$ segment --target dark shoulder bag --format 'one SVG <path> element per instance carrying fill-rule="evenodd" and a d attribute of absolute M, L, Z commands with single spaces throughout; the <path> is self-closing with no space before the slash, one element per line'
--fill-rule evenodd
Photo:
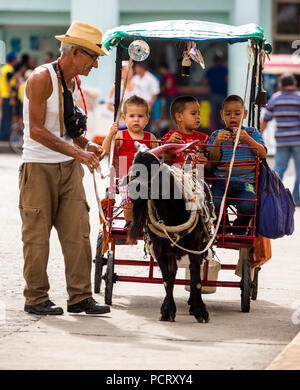
<path fill-rule="evenodd" d="M 256 232 L 264 237 L 272 239 L 283 237 L 285 235 L 291 235 L 294 231 L 294 219 L 295 205 L 289 189 L 285 188 L 277 173 L 269 167 L 269 166 L 265 158 L 260 162 L 258 186 L 258 203 L 256 227 Z"/>

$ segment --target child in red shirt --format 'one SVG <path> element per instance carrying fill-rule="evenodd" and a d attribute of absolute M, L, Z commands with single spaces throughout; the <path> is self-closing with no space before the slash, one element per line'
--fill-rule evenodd
<path fill-rule="evenodd" d="M 143 99 L 135 95 L 133 95 L 124 102 L 122 118 L 128 129 L 119 132 L 118 125 L 116 122 L 112 125 L 110 131 L 104 140 L 102 145 L 108 154 L 109 153 L 113 136 L 116 134 L 116 145 L 115 143 L 116 156 L 118 156 L 119 167 L 119 178 L 126 176 L 132 163 L 136 150 L 134 144 L 134 140 L 144 144 L 150 148 L 150 149 L 156 146 L 155 142 L 150 142 L 156 140 L 155 136 L 151 133 L 143 131 L 149 120 L 149 112 L 148 103 Z M 132 221 L 132 204 L 128 198 L 128 186 L 123 186 L 118 188 L 122 197 L 122 202 L 125 220 L 128 222 Z"/>
<path fill-rule="evenodd" d="M 173 120 L 177 125 L 178 130 L 168 132 L 161 140 L 162 141 L 173 143 L 188 143 L 197 140 L 202 141 L 193 145 L 190 152 L 183 152 L 178 155 L 172 155 L 165 152 L 165 159 L 170 165 L 177 164 L 182 165 L 188 156 L 193 160 L 197 159 L 199 162 L 199 158 L 204 161 L 208 161 L 204 154 L 205 150 L 203 145 L 207 144 L 209 137 L 205 134 L 195 131 L 200 125 L 200 107 L 197 99 L 191 96 L 179 96 L 171 103 L 170 113 Z"/>

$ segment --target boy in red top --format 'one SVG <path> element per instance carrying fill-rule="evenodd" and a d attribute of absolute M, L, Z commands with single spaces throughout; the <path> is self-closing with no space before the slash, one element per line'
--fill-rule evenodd
<path fill-rule="evenodd" d="M 200 107 L 197 99 L 191 96 L 179 96 L 171 103 L 170 113 L 171 117 L 175 122 L 177 124 L 178 130 L 168 132 L 161 140 L 162 141 L 173 143 L 188 143 L 197 140 L 202 141 L 192 146 L 191 152 L 183 152 L 178 155 L 172 155 L 165 153 L 165 160 L 171 165 L 176 163 L 182 165 L 187 157 L 191 157 L 192 160 L 201 158 L 202 160 L 207 161 L 206 157 L 204 155 L 204 149 L 203 144 L 207 144 L 209 137 L 205 134 L 195 131 L 200 125 Z"/>
<path fill-rule="evenodd" d="M 133 95 L 124 102 L 122 118 L 128 128 L 120 132 L 116 122 L 112 124 L 110 131 L 104 140 L 102 145 L 106 152 L 109 153 L 113 136 L 116 134 L 116 140 L 115 149 L 117 153 L 119 165 L 119 179 L 127 175 L 135 154 L 137 150 L 134 145 L 134 142 L 137 141 L 144 144 L 150 148 L 157 146 L 155 142 L 150 141 L 156 141 L 155 136 L 151 133 L 143 131 L 149 120 L 149 110 L 148 103 L 143 99 L 135 95 Z M 129 199 L 127 186 L 118 187 L 123 200 L 123 207 L 125 220 L 128 222 L 132 221 L 132 204 Z M 129 223 L 124 226 L 128 227 Z"/>

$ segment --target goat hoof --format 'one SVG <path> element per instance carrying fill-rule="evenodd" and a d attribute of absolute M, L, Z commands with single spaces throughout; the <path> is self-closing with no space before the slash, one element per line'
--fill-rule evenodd
<path fill-rule="evenodd" d="M 197 316 L 195 315 L 196 320 L 200 323 L 208 323 L 209 321 L 209 314 L 207 313 L 203 314 L 205 315 L 201 315 Z"/>
<path fill-rule="evenodd" d="M 169 322 L 175 322 L 175 317 L 167 317 L 161 316 L 160 319 L 160 321 Z"/>

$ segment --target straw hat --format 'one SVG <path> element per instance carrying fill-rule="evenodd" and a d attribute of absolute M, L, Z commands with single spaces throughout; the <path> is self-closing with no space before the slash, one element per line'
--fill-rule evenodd
<path fill-rule="evenodd" d="M 60 41 L 84 47 L 93 51 L 98 54 L 106 55 L 110 54 L 108 52 L 102 43 L 102 31 L 98 28 L 84 22 L 74 21 L 69 28 L 65 35 L 57 35 L 54 37 Z"/>

